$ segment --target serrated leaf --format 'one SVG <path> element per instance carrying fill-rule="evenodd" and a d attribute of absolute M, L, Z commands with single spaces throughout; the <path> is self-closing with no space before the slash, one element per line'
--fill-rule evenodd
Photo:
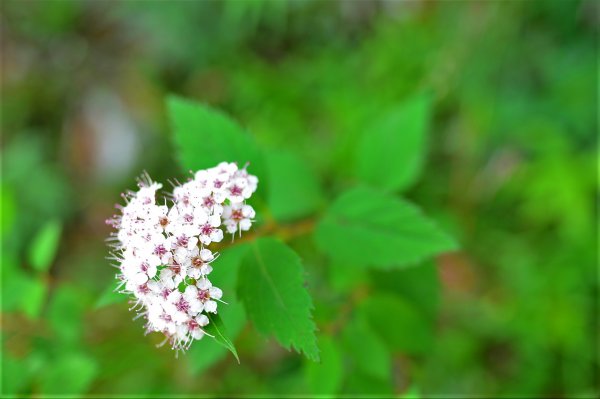
<path fill-rule="evenodd" d="M 433 321 L 429 320 L 411 304 L 392 294 L 376 294 L 368 297 L 359 307 L 360 316 L 366 320 L 372 328 L 388 347 L 396 351 L 411 354 L 423 354 L 429 350 L 433 342 Z"/>
<path fill-rule="evenodd" d="M 356 174 L 364 182 L 387 191 L 404 190 L 414 183 L 418 177 L 422 168 L 425 154 L 426 134 L 430 118 L 430 99 L 426 96 L 420 95 L 390 110 L 366 129 L 357 147 L 356 162 Z"/>
<path fill-rule="evenodd" d="M 315 334 L 315 325 L 312 319 L 311 311 L 313 307 L 312 300 L 304 286 L 303 270 L 300 259 L 294 251 L 283 243 L 273 238 L 260 238 L 254 242 L 242 262 L 239 277 L 239 289 L 240 297 L 244 304 L 248 315 L 259 332 L 265 335 L 274 335 L 278 342 L 285 348 L 293 347 L 297 352 L 303 352 L 310 360 L 318 360 L 319 357 Z"/>
<path fill-rule="evenodd" d="M 206 333 L 212 335 L 217 343 L 224 347 L 232 353 L 235 357 L 239 365 L 239 358 L 235 347 L 233 343 L 229 337 L 221 318 L 218 314 L 208 313 L 208 317 L 210 322 L 204 329 Z"/>
<path fill-rule="evenodd" d="M 277 151 L 269 153 L 266 158 L 269 180 L 269 190 L 268 199 L 269 209 L 277 221 L 288 221 L 309 215 L 319 208 L 322 203 L 322 195 L 316 175 L 305 162 L 293 153 Z"/>
<path fill-rule="evenodd" d="M 257 175 L 262 183 L 265 176 L 263 159 L 262 154 L 253 138 L 228 116 L 221 112 L 206 105 L 186 100 L 175 96 L 170 96 L 167 104 L 179 160 L 185 169 L 194 171 L 215 166 L 221 162 L 237 162 L 241 168 L 249 161 L 252 174 Z"/>
<path fill-rule="evenodd" d="M 315 233 L 316 243 L 321 250 L 337 261 L 383 268 L 394 268 L 415 264 L 424 259 L 456 248 L 454 241 L 444 233 L 412 204 L 399 198 L 369 188 L 359 187 L 345 192 L 334 202 L 318 225 Z"/>
<path fill-rule="evenodd" d="M 310 393 L 314 395 L 333 395 L 337 393 L 341 386 L 343 374 L 343 367 L 342 356 L 338 347 L 332 338 L 328 336 L 322 336 L 319 338 L 320 356 L 320 362 L 308 362 L 305 366 L 305 374 Z"/>
<path fill-rule="evenodd" d="M 38 232 L 34 238 L 29 251 L 29 262 L 34 269 L 38 271 L 46 271 L 51 264 L 58 248 L 62 227 L 61 223 L 55 219 L 46 223 Z"/>

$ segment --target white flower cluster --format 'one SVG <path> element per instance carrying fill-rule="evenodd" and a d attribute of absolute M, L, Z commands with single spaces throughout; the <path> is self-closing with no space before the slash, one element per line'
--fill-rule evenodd
<path fill-rule="evenodd" d="M 134 309 L 145 319 L 147 332 L 157 331 L 165 334 L 173 349 L 186 350 L 195 339 L 201 339 L 206 332 L 202 329 L 210 322 L 207 313 L 217 313 L 217 302 L 222 302 L 222 291 L 211 283 L 208 277 L 212 270 L 211 264 L 218 255 L 206 247 L 213 242 L 220 242 L 223 238 L 222 226 L 232 235 L 250 229 L 255 213 L 253 208 L 244 202 L 256 191 L 258 179 L 233 163 L 221 163 L 216 167 L 196 172 L 193 179 L 174 188 L 170 206 L 157 204 L 156 195 L 162 185 L 152 181 L 147 174 L 139 183 L 139 191 L 125 193 L 126 206 L 117 206 L 122 212 L 106 222 L 118 230 L 112 234 L 114 258 L 118 263 L 121 292 L 133 296 Z"/>

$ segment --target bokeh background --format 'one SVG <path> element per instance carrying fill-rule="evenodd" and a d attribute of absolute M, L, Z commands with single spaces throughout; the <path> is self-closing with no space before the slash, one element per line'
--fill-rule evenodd
<path fill-rule="evenodd" d="M 455 236 L 462 249 L 437 258 L 433 270 L 437 287 L 415 287 L 435 310 L 434 335 L 420 354 L 393 353 L 390 379 L 363 378 L 347 370 L 340 392 L 351 394 L 420 392 L 421 396 L 448 395 L 557 397 L 592 396 L 598 393 L 597 148 L 599 2 L 589 1 L 1 1 L 2 88 L 2 393 L 191 394 L 306 394 L 306 360 L 258 336 L 250 325 L 236 341 L 243 363 L 237 366 L 230 355 L 210 365 L 199 365 L 187 356 L 176 360 L 168 348 L 154 349 L 158 337 L 143 337 L 141 322 L 133 323 L 126 304 L 98 306 L 99 298 L 113 279 L 104 240 L 109 231 L 103 220 L 112 214 L 120 192 L 133 186 L 134 179 L 143 169 L 159 180 L 185 176 L 174 156 L 164 99 L 171 92 L 224 109 L 252 132 L 259 142 L 273 150 L 294 149 L 317 171 L 323 187 L 332 184 L 332 170 L 344 177 L 345 147 L 376 112 L 425 89 L 434 94 L 426 169 L 419 183 L 406 194 Z M 329 294 L 318 289 L 321 264 L 306 264 L 318 318 L 327 313 Z M 46 268 L 43 247 L 59 236 L 58 252 Z M 393 280 L 375 275 L 372 280 L 394 290 Z"/>

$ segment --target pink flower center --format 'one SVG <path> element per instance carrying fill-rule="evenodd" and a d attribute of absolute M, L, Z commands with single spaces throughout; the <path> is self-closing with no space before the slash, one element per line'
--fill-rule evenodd
<path fill-rule="evenodd" d="M 214 198 L 213 200 L 212 196 L 207 196 L 209 197 L 204 197 L 203 201 L 203 205 L 207 207 L 212 207 L 215 203 Z"/>
<path fill-rule="evenodd" d="M 183 298 L 180 298 L 178 302 L 175 303 L 175 306 L 177 310 L 182 312 L 186 312 L 188 311 L 190 306 L 188 302 Z"/>
<path fill-rule="evenodd" d="M 241 210 L 234 210 L 231 215 L 231 219 L 238 221 L 242 219 L 243 219 L 243 215 Z"/>
<path fill-rule="evenodd" d="M 198 268 L 204 265 L 204 261 L 199 257 L 194 257 L 192 260 L 192 262 L 193 266 Z"/>
<path fill-rule="evenodd" d="M 200 290 L 199 289 L 197 298 L 201 301 L 204 302 L 210 299 L 210 294 L 208 290 Z"/>
<path fill-rule="evenodd" d="M 199 324 L 194 320 L 196 319 L 190 319 L 187 324 L 189 324 L 188 325 L 189 330 L 194 330 L 198 328 L 199 328 Z"/>
<path fill-rule="evenodd" d="M 177 239 L 177 245 L 182 247 L 186 247 L 188 245 L 189 239 L 189 238 L 184 235 L 178 238 Z"/>
<path fill-rule="evenodd" d="M 201 234 L 204 235 L 209 235 L 212 233 L 213 229 L 213 227 L 208 224 L 206 224 L 201 227 Z"/>
<path fill-rule="evenodd" d="M 166 254 L 167 251 L 165 247 L 161 244 L 156 247 L 155 246 L 154 254 L 158 256 L 162 256 L 162 255 Z"/>
<path fill-rule="evenodd" d="M 233 185 L 230 189 L 230 191 L 231 195 L 236 196 L 238 196 L 242 194 L 242 188 L 236 185 Z"/>
<path fill-rule="evenodd" d="M 189 214 L 185 214 L 183 217 L 184 221 L 187 223 L 192 223 L 194 219 L 193 215 Z"/>

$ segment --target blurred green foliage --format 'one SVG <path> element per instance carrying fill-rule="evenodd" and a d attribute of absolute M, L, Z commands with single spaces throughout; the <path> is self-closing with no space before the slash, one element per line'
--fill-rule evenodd
<path fill-rule="evenodd" d="M 2 141 L 1 224 L 2 394 L 149 395 L 190 394 L 377 394 L 410 397 L 445 395 L 560 397 L 598 396 L 597 152 L 598 92 L 598 4 L 593 1 L 275 1 L 261 0 L 141 2 L 7 1 L 1 2 L 2 50 Z M 142 326 L 116 294 L 104 240 L 110 230 L 104 224 L 120 191 L 130 188 L 143 168 L 158 180 L 185 179 L 186 171 L 250 153 L 251 171 L 261 177 L 258 228 L 278 238 L 225 248 L 214 272 L 230 303 L 219 313 L 242 363 L 215 342 L 204 338 L 177 360 L 168 348 L 155 349 L 162 337 L 142 334 Z M 320 362 L 314 362 L 261 336 L 261 316 L 248 314 L 237 276 L 258 266 L 248 256 L 254 245 L 278 246 L 281 241 L 292 269 L 301 261 L 306 291 L 312 298 Z M 211 106 L 205 113 L 228 116 L 207 126 L 199 108 L 181 98 L 194 99 Z M 343 206 L 347 196 L 365 197 L 362 207 Z M 436 254 L 456 248 L 444 231 L 461 243 L 456 251 L 432 258 Z M 197 154 L 217 137 L 212 150 Z M 274 334 L 287 347 L 289 340 Z"/>

